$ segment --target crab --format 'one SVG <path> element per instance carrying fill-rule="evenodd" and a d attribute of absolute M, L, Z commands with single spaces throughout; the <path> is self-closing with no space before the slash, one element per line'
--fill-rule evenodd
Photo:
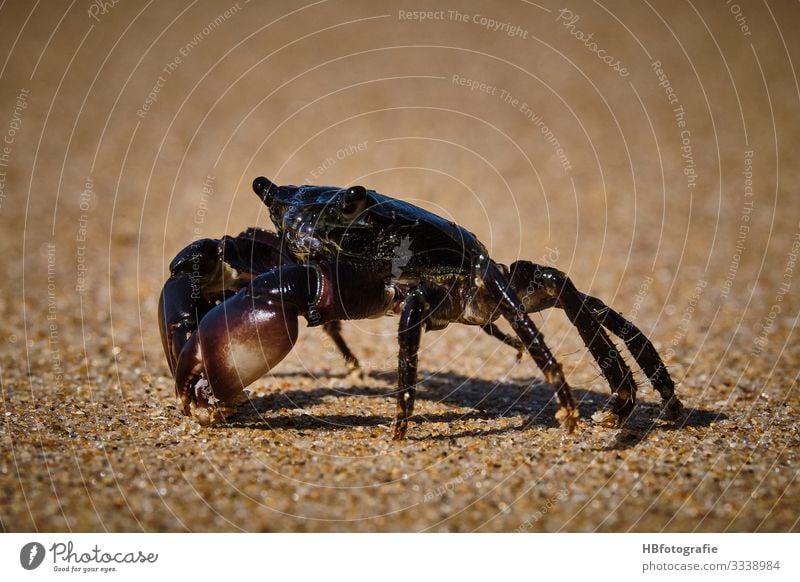
<path fill-rule="evenodd" d="M 359 363 L 342 337 L 340 321 L 399 315 L 397 408 L 392 428 L 393 440 L 405 439 L 414 408 L 418 374 L 418 352 L 423 331 L 441 330 L 453 322 L 479 327 L 489 335 L 531 356 L 555 391 L 559 407 L 555 418 L 571 433 L 579 421 L 578 407 L 561 367 L 528 314 L 552 307 L 562 308 L 598 364 L 612 391 L 606 407 L 591 418 L 600 425 L 618 427 L 630 417 L 636 402 L 637 386 L 630 368 L 606 330 L 621 339 L 662 400 L 662 414 L 675 418 L 682 408 L 668 370 L 652 343 L 636 326 L 599 299 L 579 292 L 569 277 L 557 269 L 520 259 L 508 267 L 491 259 L 486 248 L 470 231 L 429 211 L 358 185 L 349 187 L 276 185 L 262 176 L 253 181 L 253 190 L 267 207 L 276 232 L 251 227 L 235 237 L 197 240 L 179 252 L 170 264 L 170 275 L 161 292 L 158 316 L 163 345 L 183 413 L 206 425 L 220 423 L 241 401 L 245 388 L 275 367 L 289 354 L 298 336 L 298 319 L 302 316 L 310 327 L 322 327 L 338 348 L 352 374 L 360 373 Z M 514 335 L 505 334 L 495 323 L 501 317 L 511 325 Z"/>

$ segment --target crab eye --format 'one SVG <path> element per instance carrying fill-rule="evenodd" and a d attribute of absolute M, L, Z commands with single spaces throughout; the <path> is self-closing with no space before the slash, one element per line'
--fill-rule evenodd
<path fill-rule="evenodd" d="M 367 190 L 362 186 L 352 186 L 344 192 L 340 199 L 340 209 L 343 215 L 347 218 L 353 218 L 362 212 L 367 200 Z"/>
<path fill-rule="evenodd" d="M 261 175 L 255 179 L 252 186 L 254 191 L 268 207 L 271 203 L 277 188 L 271 181 Z"/>

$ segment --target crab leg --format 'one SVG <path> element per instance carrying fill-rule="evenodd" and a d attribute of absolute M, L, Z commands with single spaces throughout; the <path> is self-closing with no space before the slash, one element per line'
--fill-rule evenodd
<path fill-rule="evenodd" d="M 683 406 L 675 394 L 675 385 L 666 367 L 652 343 L 633 323 L 626 319 L 619 313 L 607 306 L 604 302 L 597 298 L 582 294 L 584 303 L 592 312 L 598 321 L 623 340 L 638 364 L 647 376 L 655 390 L 661 395 L 663 410 L 670 416 L 675 417 L 679 413 Z"/>
<path fill-rule="evenodd" d="M 359 362 L 357 358 L 348 347 L 341 333 L 341 324 L 338 320 L 328 322 L 323 325 L 323 329 L 333 341 L 345 360 L 346 365 L 351 376 L 363 377 L 363 371 L 361 370 Z"/>
<path fill-rule="evenodd" d="M 488 323 L 481 325 L 481 329 L 488 335 L 517 350 L 517 360 L 521 360 L 526 348 L 518 338 L 509 335 L 502 331 L 498 326 L 493 323 Z"/>
<path fill-rule="evenodd" d="M 425 318 L 430 311 L 430 307 L 420 287 L 412 290 L 406 297 L 400 319 L 398 339 L 399 343 L 397 413 L 394 423 L 393 440 L 401 440 L 405 438 L 409 419 L 413 413 L 415 401 L 417 378 L 418 352 Z"/>
<path fill-rule="evenodd" d="M 511 287 L 508 279 L 493 261 L 487 261 L 479 266 L 481 279 L 497 302 L 500 313 L 508 320 L 515 332 L 526 347 L 529 353 L 544 374 L 547 381 L 556 388 L 556 394 L 561 406 L 556 417 L 569 433 L 577 426 L 578 412 L 571 389 L 565 378 L 561 367 L 545 343 L 542 335 L 527 315 L 525 307 Z"/>
<path fill-rule="evenodd" d="M 554 268 L 544 267 L 525 261 L 519 261 L 511 265 L 512 279 L 512 287 L 518 288 L 521 280 L 525 287 L 528 299 L 537 295 L 544 296 L 539 299 L 541 305 L 554 304 L 562 309 L 578 331 L 585 344 L 596 361 L 612 390 L 612 396 L 606 413 L 599 416 L 597 422 L 606 425 L 616 426 L 626 419 L 634 409 L 637 387 L 630 369 L 608 336 L 600 323 L 584 303 L 583 296 L 579 293 L 570 279 L 563 273 Z"/>
<path fill-rule="evenodd" d="M 579 292 L 569 278 L 563 273 L 554 268 L 541 266 L 527 261 L 519 261 L 511 265 L 513 289 L 526 289 L 524 304 L 528 313 L 553 305 L 562 309 L 576 327 L 610 385 L 613 393 L 608 412 L 599 416 L 597 422 L 601 424 L 616 425 L 623 421 L 633 410 L 636 394 L 636 385 L 628 366 L 601 326 L 605 326 L 623 340 L 636 361 L 661 395 L 666 411 L 674 415 L 679 411 L 682 405 L 674 395 L 674 384 L 651 342 L 630 322 L 608 307 L 600 300 Z"/>

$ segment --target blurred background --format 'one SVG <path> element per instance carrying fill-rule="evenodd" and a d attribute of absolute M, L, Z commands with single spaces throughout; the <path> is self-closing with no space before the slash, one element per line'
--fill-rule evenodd
<path fill-rule="evenodd" d="M 797 254 L 800 249 L 797 154 L 800 138 L 798 4 L 786 2 L 490 2 L 173 2 L 9 2 L 0 5 L 0 269 L 0 382 L 2 389 L 1 530 L 465 530 L 797 530 Z M 191 240 L 270 225 L 249 184 L 260 174 L 280 184 L 363 185 L 432 210 L 473 230 L 500 263 L 525 258 L 567 270 L 577 285 L 625 313 L 652 337 L 669 366 L 689 411 L 679 426 L 663 426 L 655 417 L 656 398 L 642 377 L 643 416 L 623 433 L 592 428 L 587 419 L 608 394 L 602 376 L 560 312 L 535 317 L 582 398 L 583 430 L 565 440 L 552 422 L 554 405 L 537 369 L 474 329 L 452 328 L 425 336 L 420 360 L 424 385 L 412 438 L 402 447 L 389 444 L 397 320 L 347 323 L 345 334 L 371 375 L 354 384 L 321 334 L 309 329 L 277 372 L 254 385 L 252 402 L 227 427 L 203 430 L 179 416 L 158 333 L 155 308 L 171 257 Z"/>

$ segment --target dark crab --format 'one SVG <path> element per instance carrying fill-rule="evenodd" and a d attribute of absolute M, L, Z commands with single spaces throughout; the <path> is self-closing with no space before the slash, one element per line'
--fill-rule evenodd
<path fill-rule="evenodd" d="M 159 321 L 165 351 L 184 413 L 207 425 L 221 419 L 236 403 L 245 388 L 279 363 L 289 353 L 298 335 L 298 317 L 303 315 L 310 327 L 321 326 L 331 336 L 352 371 L 358 372 L 358 362 L 342 338 L 339 321 L 391 315 L 399 315 L 398 393 L 393 439 L 403 439 L 414 409 L 418 351 L 422 330 L 439 330 L 454 322 L 479 326 L 487 333 L 520 351 L 527 351 L 555 389 L 560 406 L 556 417 L 569 432 L 577 425 L 578 411 L 571 390 L 558 363 L 527 314 L 554 306 L 563 309 L 600 367 L 613 392 L 605 411 L 594 416 L 595 422 L 615 427 L 625 421 L 634 408 L 637 387 L 631 371 L 604 328 L 621 338 L 662 399 L 664 412 L 673 417 L 682 409 L 670 375 L 651 342 L 634 325 L 598 299 L 579 292 L 564 272 L 522 260 L 507 267 L 491 259 L 482 243 L 469 231 L 421 208 L 358 186 L 343 189 L 323 186 L 278 186 L 259 176 L 252 187 L 266 205 L 277 233 L 251 227 L 238 236 L 199 240 L 184 248 L 174 259 L 159 302 Z M 509 321 L 516 337 L 508 336 L 494 324 L 500 316 Z"/>

